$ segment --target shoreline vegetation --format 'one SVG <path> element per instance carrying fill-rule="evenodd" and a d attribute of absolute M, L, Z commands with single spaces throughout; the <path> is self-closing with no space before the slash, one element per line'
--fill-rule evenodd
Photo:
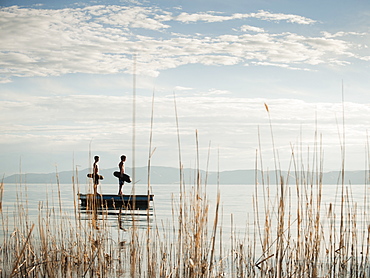
<path fill-rule="evenodd" d="M 9 216 L 1 212 L 3 226 L 4 240 L 1 245 L 0 277 L 7 277 L 368 277 L 370 273 L 370 235 L 368 210 L 370 203 L 365 193 L 364 200 L 353 200 L 351 196 L 351 188 L 339 183 L 338 188 L 341 198 L 337 203 L 321 204 L 322 172 L 309 179 L 304 175 L 300 175 L 302 166 L 292 159 L 291 172 L 296 172 L 295 179 L 278 176 L 280 182 L 271 185 L 269 175 L 263 175 L 261 179 L 256 178 L 255 192 L 251 193 L 254 209 L 253 231 L 246 232 L 244 236 L 239 236 L 237 231 L 232 230 L 230 242 L 223 241 L 221 194 L 214 200 L 207 199 L 207 178 L 199 174 L 193 186 L 180 185 L 180 195 L 173 198 L 172 213 L 172 222 L 150 224 L 149 218 L 155 217 L 155 209 L 152 216 L 147 210 L 147 226 L 139 228 L 136 222 L 135 213 L 132 211 L 132 224 L 127 233 L 128 238 L 123 239 L 118 232 L 117 237 L 107 223 L 106 217 L 109 212 L 106 208 L 92 209 L 86 214 L 87 218 L 83 221 L 76 197 L 73 216 L 64 213 L 61 201 L 53 206 L 39 207 L 38 222 L 33 222 L 28 218 L 26 201 L 20 196 L 15 207 L 14 220 L 16 229 L 8 230 Z M 321 159 L 318 157 L 319 165 L 313 164 L 311 169 L 322 169 Z M 73 191 L 77 193 L 79 185 L 73 182 Z M 296 204 L 292 204 L 292 194 L 296 194 Z M 215 210 L 210 212 L 210 202 L 214 203 Z M 263 202 L 255 197 L 262 194 Z M 116 217 L 119 223 L 121 213 Z"/>
<path fill-rule="evenodd" d="M 146 225 L 138 222 L 134 211 L 130 212 L 131 224 L 127 231 L 127 237 L 123 238 L 120 233 L 114 233 L 114 229 L 124 229 L 120 224 L 122 213 L 117 213 L 117 226 L 111 227 L 107 221 L 108 209 L 94 207 L 84 212 L 84 219 L 77 200 L 74 200 L 74 213 L 70 215 L 64 212 L 60 197 L 58 201 L 39 206 L 38 221 L 31 221 L 27 214 L 27 201 L 20 193 L 12 215 L 1 212 L 4 239 L 0 247 L 0 277 L 187 277 L 191 278 L 206 277 L 370 277 L 370 232 L 369 201 L 367 196 L 368 176 L 363 181 L 365 192 L 362 200 L 353 200 L 351 193 L 351 185 L 345 185 L 345 136 L 341 143 L 342 167 L 337 182 L 337 191 L 340 198 L 329 204 L 322 203 L 323 173 L 323 154 L 321 138 L 315 133 L 315 142 L 309 159 L 303 159 L 302 146 L 291 146 L 291 162 L 285 174 L 279 170 L 272 172 L 261 170 L 260 176 L 257 169 L 264 169 L 261 146 L 256 151 L 254 179 L 254 192 L 250 192 L 253 202 L 253 220 L 243 233 L 234 229 L 233 216 L 223 216 L 221 203 L 222 197 L 219 192 L 215 201 L 207 198 L 208 173 L 202 175 L 198 166 L 192 184 L 185 186 L 179 141 L 179 168 L 178 173 L 180 193 L 172 199 L 172 219 L 165 223 L 156 223 L 155 205 L 152 216 L 147 209 Z M 231 217 L 230 241 L 223 241 L 223 217 Z M 268 106 L 264 105 L 269 115 L 275 169 L 279 169 L 279 155 L 274 145 L 274 139 Z M 78 176 L 71 176 L 75 199 L 79 188 Z M 148 195 L 150 191 L 152 168 L 148 167 Z M 9 230 L 9 221 L 14 221 L 14 230 Z M 149 163 L 153 152 L 150 140 Z M 60 193 L 60 180 L 57 175 L 57 185 Z M 210 210 L 210 203 L 214 203 L 214 210 Z"/>

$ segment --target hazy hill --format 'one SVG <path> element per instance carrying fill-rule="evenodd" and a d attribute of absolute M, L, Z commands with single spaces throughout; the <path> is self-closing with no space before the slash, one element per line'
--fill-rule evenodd
<path fill-rule="evenodd" d="M 84 185 L 88 180 L 87 176 L 88 168 L 78 172 L 78 177 L 71 171 L 66 171 L 57 173 L 37 174 L 30 173 L 24 174 L 16 174 L 4 178 L 4 183 L 23 183 L 27 184 L 38 183 L 48 183 L 53 184 L 57 182 L 57 175 L 60 183 L 64 184 L 68 184 L 72 183 L 72 177 L 77 182 Z M 255 184 L 256 178 L 256 170 L 233 170 L 235 171 L 209 172 L 207 175 L 205 171 L 200 171 L 202 183 L 207 179 L 208 184 L 223 184 Z M 180 179 L 179 169 L 170 167 L 152 166 L 150 176 L 150 184 L 174 184 L 179 183 Z M 369 179 L 369 171 L 345 171 L 345 184 L 361 184 L 368 183 Z M 342 174 L 338 171 L 323 173 L 323 184 L 334 184 L 341 183 L 340 178 Z M 136 167 L 135 179 L 138 184 L 146 184 L 148 181 L 147 167 Z M 116 168 L 100 170 L 100 174 L 104 176 L 102 183 L 111 184 L 117 183 L 117 179 L 112 175 Z M 183 174 L 183 179 L 186 184 L 195 184 L 197 173 L 195 169 L 184 169 Z M 307 174 L 306 172 L 299 175 L 300 180 L 306 180 L 308 184 L 316 183 L 317 175 L 313 174 Z M 264 172 L 264 183 L 275 184 L 276 176 L 275 171 Z M 295 180 L 294 173 L 289 173 L 289 184 L 295 184 Z M 258 183 L 262 184 L 262 175 L 260 171 L 257 171 L 258 179 Z M 287 180 L 287 172 L 281 171 L 285 181 Z M 132 169 L 128 168 L 125 171 L 132 176 Z"/>

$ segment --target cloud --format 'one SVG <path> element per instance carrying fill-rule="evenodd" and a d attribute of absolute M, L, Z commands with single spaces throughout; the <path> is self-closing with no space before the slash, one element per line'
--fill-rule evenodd
<path fill-rule="evenodd" d="M 180 86 L 177 86 L 173 89 L 176 91 L 190 91 L 194 89 L 192 88 Z"/>
<path fill-rule="evenodd" d="M 307 68 L 303 68 L 293 67 L 289 65 L 280 63 L 261 62 L 252 62 L 253 65 L 264 66 L 270 66 L 279 67 L 292 70 L 296 70 L 311 71 L 311 70 Z"/>
<path fill-rule="evenodd" d="M 232 16 L 215 15 L 211 13 L 199 13 L 191 14 L 184 12 L 177 16 L 174 16 L 173 19 L 182 22 L 187 22 L 185 23 L 192 22 L 204 21 L 207 22 L 221 22 L 233 19 L 235 18 Z"/>
<path fill-rule="evenodd" d="M 341 120 L 342 114 L 342 103 L 310 103 L 293 99 L 232 98 L 224 95 L 229 92 L 212 89 L 204 95 L 176 96 L 176 102 L 183 159 L 187 162 L 192 160 L 195 152 L 195 130 L 199 131 L 199 143 L 202 151 L 207 148 L 210 142 L 219 149 L 220 155 L 219 159 L 230 169 L 234 169 L 245 159 L 249 161 L 252 169 L 256 150 L 261 140 L 263 154 L 271 157 L 271 132 L 269 122 L 271 118 L 275 145 L 282 163 L 288 163 L 291 155 L 291 145 L 295 146 L 302 145 L 304 149 L 315 146 L 315 133 L 321 136 L 326 157 L 336 157 L 340 149 L 339 133 L 342 132 Z M 131 146 L 132 118 L 132 97 L 122 97 L 85 95 L 81 96 L 73 95 L 71 96 L 28 97 L 13 101 L 0 101 L 0 127 L 2 131 L 0 146 L 4 152 L 13 151 L 20 152 L 24 150 L 42 153 L 56 152 L 71 153 L 76 150 L 83 150 L 87 152 L 89 144 L 93 138 L 95 151 L 116 153 L 121 146 Z M 177 149 L 177 131 L 173 96 L 155 96 L 154 103 L 153 147 L 157 147 L 155 157 L 160 165 L 176 165 L 176 154 L 173 161 L 168 151 Z M 345 103 L 346 139 L 348 146 L 348 161 L 352 155 L 352 150 L 363 149 L 366 144 L 369 108 L 369 104 Z M 150 131 L 152 97 L 137 96 L 136 142 L 144 156 L 138 157 L 138 164 L 145 165 L 147 158 L 147 148 Z M 265 109 L 264 102 L 268 104 L 269 116 Z M 126 107 L 123 114 L 122 106 Z M 164 163 L 162 157 L 167 157 Z"/>
<path fill-rule="evenodd" d="M 312 24 L 316 22 L 315 20 L 304 17 L 298 15 L 288 14 L 276 13 L 272 13 L 265 11 L 261 10 L 257 13 L 252 13 L 247 17 L 251 17 L 272 21 L 286 21 L 291 23 L 304 24 L 302 25 Z"/>
<path fill-rule="evenodd" d="M 231 92 L 227 90 L 223 90 L 217 89 L 211 88 L 213 89 L 208 90 L 208 92 L 201 92 L 196 94 L 196 96 L 213 96 L 230 95 L 231 93 Z"/>
<path fill-rule="evenodd" d="M 173 21 L 188 22 L 220 22 L 234 20 L 237 25 L 241 19 L 252 18 L 270 21 L 285 21 L 298 24 L 312 24 L 316 21 L 299 16 L 288 14 L 274 14 L 270 12 L 260 11 L 256 13 L 224 15 L 223 13 L 208 12 L 191 14 L 182 12 L 178 15 L 155 8 L 141 6 L 125 7 L 113 6 L 91 6 L 84 8 L 70 8 L 55 10 L 12 7 L 4 7 L 0 9 L 0 23 L 2 27 L 0 33 L 2 40 L 0 47 L 0 82 L 7 83 L 14 77 L 55 76 L 72 73 L 109 74 L 122 73 L 132 73 L 133 58 L 136 54 L 136 73 L 156 77 L 163 70 L 175 68 L 187 64 L 200 64 L 208 66 L 250 64 L 268 65 L 272 64 L 289 69 L 303 69 L 321 64 L 344 65 L 349 63 L 348 59 L 358 59 L 367 60 L 368 55 L 363 56 L 357 53 L 359 46 L 338 38 L 345 35 L 339 32 L 335 35 L 324 34 L 318 37 L 310 37 L 289 32 L 269 33 L 258 26 L 242 25 L 239 29 L 246 33 L 212 34 L 202 35 L 192 31 L 193 26 L 187 26 L 189 33 L 183 34 L 177 31 Z"/>
<path fill-rule="evenodd" d="M 31 96 L 11 101 L 0 101 L 0 124 L 5 134 L 40 133 L 49 134 L 70 132 L 77 135 L 82 134 L 88 129 L 97 129 L 101 132 L 108 131 L 114 133 L 117 125 L 130 126 L 132 121 L 132 96 L 80 95 L 70 95 L 68 96 L 47 96 L 41 97 Z M 231 98 L 227 96 L 230 92 L 226 90 L 211 89 L 201 95 L 189 96 L 184 95 L 176 97 L 178 112 L 184 127 L 192 126 L 194 130 L 197 126 L 211 130 L 210 121 L 226 130 L 232 130 L 242 122 L 255 125 L 264 125 L 268 124 L 264 103 L 268 104 L 271 118 L 278 129 L 280 125 L 289 124 L 299 130 L 299 126 L 306 123 L 314 124 L 316 115 L 323 127 L 322 132 L 327 129 L 326 125 L 333 125 L 337 117 L 342 117 L 342 103 L 310 103 L 293 99 L 280 99 L 270 100 L 255 98 Z M 370 111 L 368 104 L 345 103 L 346 115 L 346 122 L 349 126 L 356 125 L 367 126 L 367 116 Z M 152 100 L 152 96 L 137 96 L 137 122 L 139 130 L 144 127 L 148 127 L 150 122 Z M 155 111 L 162 111 L 158 116 L 169 123 L 173 124 L 174 112 L 173 95 L 167 96 L 156 96 L 154 100 L 155 104 Z M 126 113 L 122 113 L 122 105 L 124 104 Z M 197 118 L 195 127 L 194 123 L 193 118 Z M 192 88 L 182 88 L 187 91 Z M 12 119 L 11 125 L 7 119 Z M 335 124 L 334 130 L 338 130 Z M 227 117 L 223 116 L 227 113 Z"/>
<path fill-rule="evenodd" d="M 304 24 L 312 24 L 317 21 L 311 19 L 296 15 L 288 14 L 284 14 L 280 13 L 276 14 L 261 10 L 257 13 L 253 13 L 245 14 L 238 13 L 230 15 L 224 15 L 221 13 L 209 12 L 195 13 L 191 14 L 184 12 L 177 16 L 174 16 L 173 19 L 179 21 L 188 23 L 191 22 L 195 22 L 202 21 L 211 23 L 214 22 L 220 22 L 238 19 L 249 18 L 254 18 L 262 20 L 273 21 L 286 21 L 291 23 Z"/>
<path fill-rule="evenodd" d="M 97 22 L 114 26 L 122 26 L 128 28 L 141 28 L 151 30 L 158 30 L 163 29 L 171 27 L 161 22 L 168 20 L 168 14 L 163 14 L 156 15 L 155 12 L 159 12 L 146 7 L 133 7 L 103 6 L 99 6 L 98 10 L 95 5 L 92 7 L 88 7 L 84 10 L 93 11 L 92 15 L 98 16 Z M 149 17 L 154 14 L 154 18 Z"/>
<path fill-rule="evenodd" d="M 336 33 L 333 34 L 325 31 L 321 32 L 323 33 L 324 37 L 329 38 L 341 37 L 348 36 L 364 36 L 369 35 L 366 33 L 352 32 L 348 32 L 340 31 Z"/>
<path fill-rule="evenodd" d="M 242 32 L 246 32 L 250 31 L 260 33 L 266 32 L 265 31 L 263 28 L 246 25 L 244 25 L 240 27 L 240 29 Z"/>

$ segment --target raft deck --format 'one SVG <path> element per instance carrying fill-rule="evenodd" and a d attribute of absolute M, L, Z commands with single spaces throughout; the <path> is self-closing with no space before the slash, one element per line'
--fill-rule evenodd
<path fill-rule="evenodd" d="M 125 195 L 103 194 L 85 194 L 80 193 L 78 194 L 79 198 L 81 207 L 96 207 L 120 209 L 122 208 L 127 209 L 148 209 L 152 200 L 153 202 L 154 195 Z"/>

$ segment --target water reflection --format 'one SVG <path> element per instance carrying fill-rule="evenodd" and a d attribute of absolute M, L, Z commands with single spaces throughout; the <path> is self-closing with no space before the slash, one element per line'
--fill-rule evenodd
<path fill-rule="evenodd" d="M 153 226 L 153 208 L 150 207 L 149 209 L 145 210 L 117 209 L 115 208 L 103 208 L 91 209 L 85 206 L 79 205 L 79 211 L 78 218 L 83 221 L 90 221 L 92 220 L 96 222 L 100 221 L 112 227 L 117 227 L 121 230 L 125 231 L 134 225 L 138 228 L 147 229 L 148 225 Z"/>

